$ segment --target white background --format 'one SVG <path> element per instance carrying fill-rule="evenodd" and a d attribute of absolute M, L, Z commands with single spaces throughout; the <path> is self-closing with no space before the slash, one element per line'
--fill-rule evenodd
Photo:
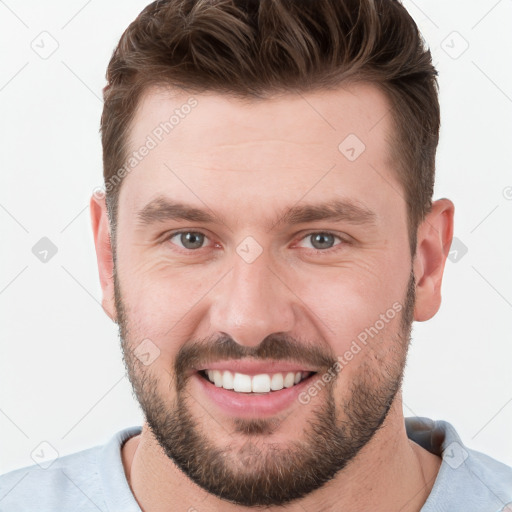
<path fill-rule="evenodd" d="M 34 463 L 30 455 L 44 440 L 62 455 L 106 442 L 119 428 L 142 423 L 141 416 L 122 366 L 117 329 L 100 308 L 101 297 L 87 203 L 94 188 L 103 184 L 99 122 L 102 109 L 101 95 L 107 63 L 120 36 L 147 1 L 64 0 L 49 2 L 8 0 L 0 2 L 0 141 L 0 215 L 2 242 L 0 273 L 0 301 L 2 340 L 0 367 L 0 473 Z M 467 249 L 467 253 L 458 252 L 458 262 L 447 262 L 442 309 L 432 321 L 415 325 L 404 386 L 405 416 L 416 415 L 451 421 L 467 445 L 512 465 L 512 270 L 512 72 L 512 0 L 449 1 L 405 1 L 431 49 L 439 71 L 442 129 L 437 162 L 436 198 L 450 197 L 456 204 L 456 236 Z M 48 237 L 59 250 L 46 264 L 37 259 L 31 249 L 42 237 Z M 44 60 L 31 47 L 41 43 L 42 36 L 47 50 L 58 43 L 57 51 Z"/>

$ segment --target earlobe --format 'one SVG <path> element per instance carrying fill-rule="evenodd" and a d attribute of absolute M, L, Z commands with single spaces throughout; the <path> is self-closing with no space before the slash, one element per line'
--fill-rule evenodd
<path fill-rule="evenodd" d="M 441 302 L 441 287 L 444 268 L 449 251 L 453 236 L 454 205 L 449 199 L 441 199 L 434 202 L 431 210 L 418 228 L 416 254 L 413 266 L 416 283 L 416 298 L 414 316 L 415 321 L 425 321 L 433 317 L 439 309 Z"/>
<path fill-rule="evenodd" d="M 117 316 L 114 297 L 113 262 L 109 222 L 105 198 L 99 198 L 93 195 L 90 201 L 90 210 L 91 220 L 96 252 L 100 283 L 102 290 L 102 306 L 107 315 L 115 322 L 117 322 Z"/>

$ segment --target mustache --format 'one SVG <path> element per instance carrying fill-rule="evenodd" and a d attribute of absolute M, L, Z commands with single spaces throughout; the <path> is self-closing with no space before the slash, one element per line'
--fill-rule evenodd
<path fill-rule="evenodd" d="M 174 372 L 177 378 L 178 389 L 182 388 L 187 376 L 191 371 L 220 360 L 238 360 L 250 358 L 258 360 L 293 361 L 306 366 L 314 366 L 326 371 L 337 362 L 337 358 L 325 343 L 306 341 L 307 342 L 298 341 L 286 333 L 277 333 L 267 336 L 258 346 L 250 347 L 241 345 L 228 335 L 224 334 L 207 338 L 202 340 L 188 342 L 181 347 L 175 359 Z"/>

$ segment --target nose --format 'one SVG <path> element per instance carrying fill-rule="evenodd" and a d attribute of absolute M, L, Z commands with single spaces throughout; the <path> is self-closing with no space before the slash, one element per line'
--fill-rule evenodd
<path fill-rule="evenodd" d="M 288 332 L 293 329 L 295 320 L 293 302 L 294 296 L 285 283 L 285 279 L 269 266 L 268 258 L 263 254 L 255 261 L 248 263 L 235 255 L 233 267 L 216 291 L 210 310 L 210 327 L 213 332 L 228 334 L 238 344 L 250 347 L 258 346 L 269 334 Z"/>

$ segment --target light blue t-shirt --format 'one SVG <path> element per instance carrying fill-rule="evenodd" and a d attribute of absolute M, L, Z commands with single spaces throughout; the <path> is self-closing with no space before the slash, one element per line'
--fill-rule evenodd
<path fill-rule="evenodd" d="M 121 447 L 125 441 L 141 432 L 141 426 L 125 428 L 114 435 L 107 444 L 91 448 L 56 459 L 50 466 L 44 469 L 38 465 L 18 469 L 0 476 L 0 512 L 141 512 L 126 479 L 121 457 Z M 443 460 L 430 495 L 422 508 L 422 512 L 494 512 L 505 511 L 507 503 L 512 505 L 512 468 L 505 465 L 481 453 L 465 447 L 451 424 L 444 421 L 434 421 L 427 418 L 411 417 L 405 419 L 407 434 L 409 438 L 431 452 L 441 456 Z"/>

